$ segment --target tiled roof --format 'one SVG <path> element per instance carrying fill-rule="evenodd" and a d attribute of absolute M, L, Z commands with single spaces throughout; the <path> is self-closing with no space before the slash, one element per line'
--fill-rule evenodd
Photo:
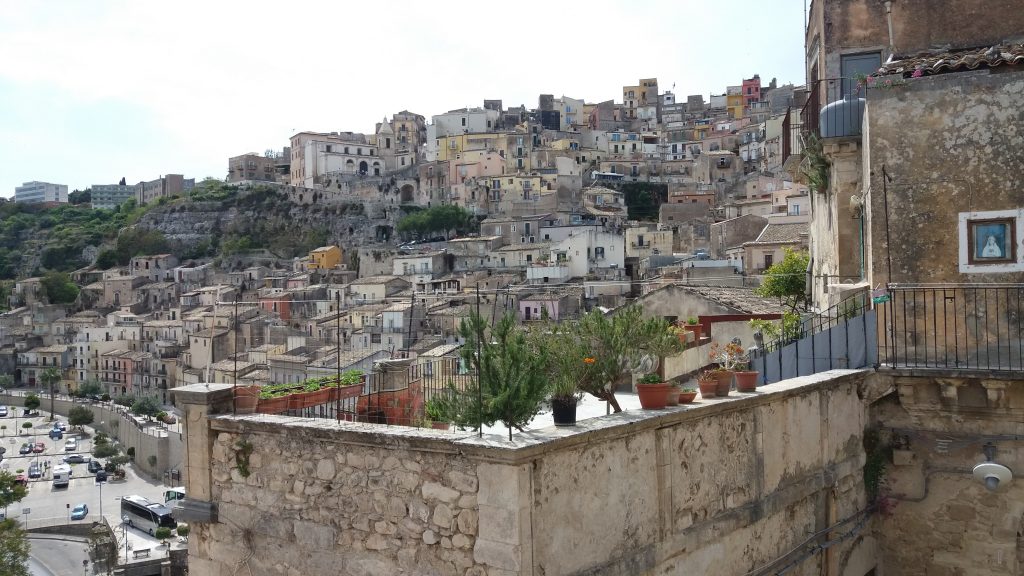
<path fill-rule="evenodd" d="M 786 223 L 784 224 L 768 224 L 753 243 L 793 243 L 805 241 L 809 230 L 809 223 Z"/>
<path fill-rule="evenodd" d="M 890 61 L 885 63 L 874 76 L 898 74 L 909 76 L 919 69 L 925 74 L 936 74 L 941 72 L 971 70 L 1006 65 L 1024 65 L 1024 44 L 1017 44 L 1006 44 L 961 50 L 948 50 L 922 54 Z"/>
<path fill-rule="evenodd" d="M 676 286 L 679 288 L 697 294 L 722 305 L 735 309 L 740 313 L 753 314 L 780 314 L 788 310 L 777 300 L 758 296 L 752 288 L 730 287 L 696 286 Z"/>

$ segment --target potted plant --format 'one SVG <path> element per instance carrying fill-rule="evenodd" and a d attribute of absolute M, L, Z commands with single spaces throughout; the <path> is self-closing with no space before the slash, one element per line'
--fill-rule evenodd
<path fill-rule="evenodd" d="M 695 344 L 699 346 L 703 328 L 703 325 L 699 323 L 699 318 L 695 316 L 689 316 L 686 320 L 685 329 L 694 333 Z"/>
<path fill-rule="evenodd" d="M 698 376 L 698 384 L 701 395 L 702 398 L 706 399 L 717 396 L 718 383 L 713 370 L 703 370 Z"/>
<path fill-rule="evenodd" d="M 677 406 L 679 402 L 679 396 L 682 390 L 680 386 L 674 383 L 670 383 L 670 389 L 667 396 L 666 406 Z"/>
<path fill-rule="evenodd" d="M 154 536 L 159 540 L 160 540 L 162 545 L 168 546 L 167 540 L 171 537 L 172 533 L 170 528 L 162 526 L 156 529 Z"/>
<path fill-rule="evenodd" d="M 259 395 L 259 401 L 257 405 L 257 412 L 269 414 L 274 414 L 284 412 L 288 410 L 289 402 L 289 394 L 295 390 L 296 385 L 272 384 L 261 388 Z"/>
<path fill-rule="evenodd" d="M 691 387 L 683 387 L 679 395 L 678 402 L 680 404 L 687 404 L 693 402 L 697 394 L 697 390 Z"/>
<path fill-rule="evenodd" d="M 687 334 L 690 332 L 680 325 L 676 325 L 674 326 L 670 326 L 669 329 L 678 339 L 680 343 L 684 346 L 684 348 L 688 346 L 688 339 Z"/>
<path fill-rule="evenodd" d="M 718 396 L 728 396 L 730 391 L 734 373 L 745 356 L 744 351 L 740 345 L 733 342 L 723 345 L 716 343 L 712 343 L 712 347 L 710 353 L 710 359 L 719 365 L 715 370 L 715 377 L 718 383 Z"/>
<path fill-rule="evenodd" d="M 748 356 L 743 356 L 741 360 L 736 366 L 735 377 L 736 385 L 739 392 L 749 393 L 756 392 L 757 383 L 759 372 L 755 370 L 750 370 L 750 364 Z"/>
<path fill-rule="evenodd" d="M 235 414 L 250 414 L 255 412 L 259 401 L 260 391 L 260 386 L 237 386 L 233 389 Z"/>
<path fill-rule="evenodd" d="M 431 423 L 432 428 L 440 430 L 449 430 L 449 423 L 447 420 L 445 406 L 441 396 L 432 396 L 424 405 L 424 412 L 426 417 Z"/>
<path fill-rule="evenodd" d="M 642 408 L 646 410 L 650 410 L 663 409 L 667 404 L 667 399 L 671 389 L 671 385 L 663 381 L 662 377 L 655 373 L 648 373 L 638 380 L 636 386 L 637 392 Z"/>

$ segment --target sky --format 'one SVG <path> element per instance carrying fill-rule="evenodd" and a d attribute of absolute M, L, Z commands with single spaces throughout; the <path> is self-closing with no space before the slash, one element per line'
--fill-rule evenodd
<path fill-rule="evenodd" d="M 391 1 L 353 2 L 194 0 L 167 2 L 97 0 L 0 1 L 0 196 L 12 197 L 16 186 L 30 179 L 65 184 L 72 190 L 99 184 L 151 180 L 168 173 L 225 178 L 228 157 L 287 146 L 290 135 L 302 130 L 374 132 L 375 123 L 404 109 L 427 116 L 466 106 L 482 106 L 483 99 L 500 99 L 508 106 L 536 107 L 539 93 L 596 101 L 621 100 L 621 86 L 636 84 L 639 78 L 657 77 L 661 91 L 672 90 L 678 95 L 720 93 L 757 73 L 764 82 L 803 84 L 803 0 L 718 0 L 538 2 Z"/>

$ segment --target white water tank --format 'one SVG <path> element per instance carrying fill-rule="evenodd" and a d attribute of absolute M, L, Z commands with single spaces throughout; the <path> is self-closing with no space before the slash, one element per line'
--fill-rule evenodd
<path fill-rule="evenodd" d="M 865 103 L 865 99 L 849 97 L 835 101 L 821 109 L 819 120 L 821 138 L 851 136 L 860 135 L 862 131 L 862 122 Z"/>

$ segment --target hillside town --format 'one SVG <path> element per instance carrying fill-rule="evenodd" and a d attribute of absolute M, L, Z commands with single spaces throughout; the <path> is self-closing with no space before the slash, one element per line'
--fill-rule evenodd
<path fill-rule="evenodd" d="M 747 70 L 711 94 L 687 94 L 654 78 L 622 77 L 621 94 L 538 94 L 535 103 L 508 103 L 497 97 L 446 111 L 397 111 L 372 126 L 307 126 L 284 142 L 258 142 L 226 159 L 226 174 L 212 178 L 172 173 L 135 184 L 96 183 L 84 192 L 46 181 L 25 181 L 11 200 L 57 210 L 67 205 L 128 215 L 115 236 L 84 249 L 89 265 L 58 275 L 43 256 L 22 261 L 0 320 L 0 371 L 5 405 L 28 408 L 27 394 L 91 408 L 98 424 L 132 449 L 132 473 L 183 485 L 166 512 L 188 528 L 162 561 L 129 556 L 128 518 L 98 521 L 112 536 L 114 560 L 89 560 L 115 574 L 419 574 L 471 576 L 606 574 L 1024 575 L 1024 485 L 1013 474 L 1024 469 L 1019 430 L 1024 409 L 1024 151 L 1024 13 L 1005 1 L 997 11 L 971 1 L 813 0 L 806 16 L 803 83 L 780 83 L 771 70 Z M 301 254 L 284 256 L 272 226 L 286 220 L 324 224 L 284 242 Z M 251 219 L 269 223 L 253 234 Z"/>

